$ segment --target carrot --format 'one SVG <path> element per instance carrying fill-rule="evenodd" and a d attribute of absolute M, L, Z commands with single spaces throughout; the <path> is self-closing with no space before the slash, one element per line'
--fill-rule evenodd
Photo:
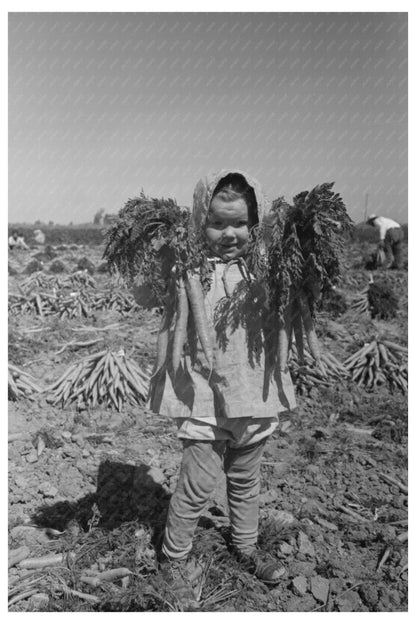
<path fill-rule="evenodd" d="M 167 300 L 165 306 L 162 317 L 157 338 L 157 356 L 154 371 L 152 375 L 152 378 L 156 376 L 159 371 L 166 365 L 169 340 L 169 332 L 174 314 L 174 307 L 171 301 Z"/>
<path fill-rule="evenodd" d="M 311 354 L 320 368 L 322 369 L 319 345 L 315 330 L 314 323 L 311 314 L 307 298 L 303 290 L 299 290 L 298 297 L 299 307 L 305 331 L 308 344 Z"/>
<path fill-rule="evenodd" d="M 82 575 L 80 579 L 82 583 L 88 584 L 94 587 L 98 586 L 103 582 L 111 582 L 120 579 L 122 579 L 133 574 L 128 568 L 117 568 L 115 569 L 107 570 L 94 576 Z"/>
<path fill-rule="evenodd" d="M 8 568 L 13 567 L 21 561 L 27 558 L 30 553 L 30 549 L 26 546 L 22 546 L 18 548 L 9 551 L 8 563 Z"/>
<path fill-rule="evenodd" d="M 287 330 L 284 323 L 282 322 L 278 329 L 278 366 L 280 371 L 286 372 L 288 367 L 287 364 L 289 349 L 289 336 Z"/>
<path fill-rule="evenodd" d="M 395 343 L 385 340 L 383 340 L 383 344 L 390 349 L 394 351 L 402 352 L 406 354 L 408 354 L 408 350 L 407 348 Z"/>
<path fill-rule="evenodd" d="M 172 354 L 172 364 L 173 372 L 175 375 L 179 367 L 180 361 L 183 351 L 184 344 L 186 340 L 187 332 L 187 327 L 189 311 L 188 297 L 183 278 L 179 278 L 177 284 L 177 314 L 173 339 Z"/>
<path fill-rule="evenodd" d="M 66 554 L 62 553 L 58 554 L 53 554 L 41 557 L 24 559 L 19 562 L 18 565 L 20 568 L 31 569 L 37 569 L 41 568 L 54 566 L 61 565 L 66 563 Z M 67 553 L 72 558 L 74 557 L 74 553 Z"/>
<path fill-rule="evenodd" d="M 383 343 L 378 343 L 378 350 L 380 355 L 380 359 L 382 363 L 383 364 L 387 364 L 389 361 L 387 351 Z"/>
<path fill-rule="evenodd" d="M 298 356 L 299 364 L 303 365 L 305 360 L 304 359 L 305 355 L 304 354 L 303 338 L 302 321 L 300 312 L 295 302 L 293 306 L 292 319 L 292 323 L 293 331 L 295 338 L 296 345 Z"/>
<path fill-rule="evenodd" d="M 200 280 L 198 274 L 192 274 L 188 272 L 185 282 L 185 286 L 194 320 L 197 333 L 200 340 L 203 351 L 209 365 L 210 369 L 212 369 L 213 363 L 213 352 L 209 335 L 209 329 L 207 316 L 205 306 L 204 297 Z"/>
<path fill-rule="evenodd" d="M 133 574 L 133 572 L 127 568 L 123 567 L 121 568 L 117 568 L 104 571 L 99 574 L 98 577 L 100 581 L 111 581 L 126 577 Z"/>
<path fill-rule="evenodd" d="M 290 302 L 284 311 L 283 320 L 279 320 L 278 331 L 278 366 L 280 371 L 287 372 L 288 368 L 288 359 L 290 348 L 292 328 L 291 316 L 292 314 L 292 305 Z"/>
<path fill-rule="evenodd" d="M 62 585 L 62 590 L 67 594 L 77 597 L 91 603 L 96 604 L 100 602 L 100 598 L 94 595 L 84 593 L 70 588 L 65 584 Z"/>
<path fill-rule="evenodd" d="M 187 339 L 187 345 L 188 349 L 187 353 L 190 355 L 191 361 L 191 365 L 194 366 L 196 362 L 196 358 L 198 349 L 198 338 L 195 325 L 195 322 L 192 314 L 188 314 Z"/>

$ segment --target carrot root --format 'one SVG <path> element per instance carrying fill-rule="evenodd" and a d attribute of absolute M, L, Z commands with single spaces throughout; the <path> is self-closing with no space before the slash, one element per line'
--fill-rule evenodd
<path fill-rule="evenodd" d="M 174 306 L 167 300 L 163 313 L 159 329 L 157 340 L 157 356 L 154 371 L 151 378 L 155 377 L 166 364 L 167 358 L 169 339 L 169 332 L 174 315 Z"/>
<path fill-rule="evenodd" d="M 308 344 L 310 351 L 318 366 L 322 369 L 321 359 L 318 339 L 317 338 L 314 323 L 311 314 L 307 298 L 304 292 L 300 291 L 298 294 L 299 307 L 305 331 Z"/>
<path fill-rule="evenodd" d="M 303 365 L 305 361 L 303 338 L 302 321 L 299 309 L 295 304 L 293 310 L 292 323 L 296 346 L 298 357 L 299 364 Z"/>
<path fill-rule="evenodd" d="M 172 351 L 172 368 L 175 375 L 179 367 L 181 357 L 183 352 L 183 348 L 186 340 L 187 332 L 187 327 L 189 311 L 188 297 L 183 279 L 179 278 L 177 286 L 177 315 L 174 333 Z"/>
<path fill-rule="evenodd" d="M 209 328 L 201 282 L 198 275 L 188 274 L 185 280 L 185 286 L 189 301 L 189 304 L 194 318 L 195 326 L 206 359 L 211 370 L 213 366 L 213 352 L 209 335 Z"/>

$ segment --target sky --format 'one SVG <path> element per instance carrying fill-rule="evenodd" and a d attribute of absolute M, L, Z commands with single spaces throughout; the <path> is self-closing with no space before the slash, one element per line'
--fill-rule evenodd
<path fill-rule="evenodd" d="M 112 215 L 142 190 L 151 197 L 173 197 L 182 205 L 191 206 L 194 186 L 202 175 L 232 166 L 258 178 L 270 200 L 283 195 L 290 201 L 299 191 L 333 180 L 353 220 L 363 221 L 365 210 L 407 222 L 408 170 L 407 108 L 408 104 L 407 13 L 13 13 L 9 14 L 8 98 L 9 132 L 8 178 L 9 190 L 9 222 L 53 221 L 61 224 L 90 222 L 99 208 Z"/>

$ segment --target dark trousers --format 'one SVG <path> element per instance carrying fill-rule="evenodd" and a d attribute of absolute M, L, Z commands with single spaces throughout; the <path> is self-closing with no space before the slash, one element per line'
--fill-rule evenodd
<path fill-rule="evenodd" d="M 388 268 L 401 268 L 403 261 L 403 244 L 404 234 L 402 228 L 392 228 L 387 231 L 384 242 L 384 249 L 386 254 L 385 267 Z"/>

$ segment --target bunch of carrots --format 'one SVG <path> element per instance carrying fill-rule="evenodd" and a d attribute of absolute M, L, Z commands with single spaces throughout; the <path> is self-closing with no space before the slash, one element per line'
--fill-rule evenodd
<path fill-rule="evenodd" d="M 100 404 L 113 405 L 119 412 L 126 402 L 142 405 L 147 397 L 149 377 L 135 362 L 125 356 L 124 351 L 114 353 L 108 350 L 104 350 L 82 358 L 76 362 L 55 382 L 47 390 L 53 405 L 60 403 L 64 406 L 75 401 L 79 402 L 83 401 L 88 406 L 93 408 Z"/>
<path fill-rule="evenodd" d="M 129 312 L 137 306 L 132 296 L 124 290 L 112 288 L 101 293 L 98 293 L 94 296 L 92 306 L 96 310 L 111 310 L 123 313 Z"/>
<path fill-rule="evenodd" d="M 246 264 L 240 260 L 247 282 L 253 280 L 265 285 L 268 315 L 273 321 L 277 338 L 275 352 L 276 367 L 288 371 L 289 346 L 294 335 L 300 359 L 303 359 L 303 337 L 305 333 L 310 353 L 319 367 L 323 364 L 314 325 L 315 306 L 321 295 L 333 287 L 341 276 L 341 255 L 345 234 L 352 224 L 341 198 L 332 191 L 333 184 L 325 183 L 295 197 L 293 207 L 285 203 L 284 215 L 280 209 L 280 201 L 276 205 L 274 224 L 267 233 L 261 225 L 252 229 Z M 195 344 L 195 337 L 199 339 L 208 369 L 213 370 L 213 355 L 212 329 L 209 325 L 204 303 L 204 293 L 209 283 L 212 269 L 208 260 L 209 254 L 201 234 L 192 238 L 188 230 L 189 213 L 180 209 L 174 201 L 150 199 L 143 195 L 133 200 L 129 200 L 116 221 L 107 231 L 104 255 L 111 268 L 130 280 L 140 278 L 151 287 L 164 310 L 158 337 L 158 348 L 155 374 L 169 367 L 174 375 L 178 370 L 185 343 Z M 231 298 L 235 295 L 225 289 L 226 296 Z"/>
<path fill-rule="evenodd" d="M 58 298 L 57 305 L 57 313 L 60 319 L 67 318 L 89 317 L 91 314 L 91 307 L 90 309 L 91 300 L 86 291 L 76 291 L 68 294 L 68 296 Z"/>
<path fill-rule="evenodd" d="M 52 275 L 47 275 L 42 271 L 38 271 L 25 278 L 19 285 L 23 292 L 29 292 L 34 289 L 43 288 L 57 288 L 62 286 L 61 282 L 56 276 Z"/>
<path fill-rule="evenodd" d="M 56 305 L 56 295 L 42 292 L 31 292 L 27 295 L 23 294 L 10 294 L 8 300 L 8 305 L 9 313 L 28 314 L 33 314 L 41 317 L 53 314 L 57 312 Z"/>
<path fill-rule="evenodd" d="M 369 311 L 368 290 L 368 286 L 366 288 L 360 291 L 354 298 L 351 304 L 351 309 L 358 313 L 363 314 L 368 313 Z"/>
<path fill-rule="evenodd" d="M 30 375 L 10 363 L 8 365 L 8 399 L 14 401 L 24 397 L 30 397 L 35 392 L 41 392 L 42 390 L 35 382 L 34 378 Z"/>
<path fill-rule="evenodd" d="M 320 359 L 320 367 L 315 366 L 315 362 L 308 350 L 305 349 L 303 353 L 303 362 L 300 358 L 298 353 L 292 348 L 290 352 L 289 363 L 290 368 L 296 387 L 298 393 L 302 395 L 309 395 L 312 389 L 320 386 L 329 387 L 332 385 L 334 380 L 340 380 L 350 377 L 350 373 L 342 363 L 330 353 L 322 353 Z"/>
<path fill-rule="evenodd" d="M 397 388 L 404 393 L 407 392 L 408 384 L 408 371 L 407 362 L 403 362 L 403 358 L 407 357 L 408 350 L 402 346 L 387 340 L 374 339 L 344 361 L 344 366 L 352 375 L 352 380 L 356 382 L 358 386 L 362 386 L 371 389 L 384 384 L 388 383 L 392 389 Z"/>

